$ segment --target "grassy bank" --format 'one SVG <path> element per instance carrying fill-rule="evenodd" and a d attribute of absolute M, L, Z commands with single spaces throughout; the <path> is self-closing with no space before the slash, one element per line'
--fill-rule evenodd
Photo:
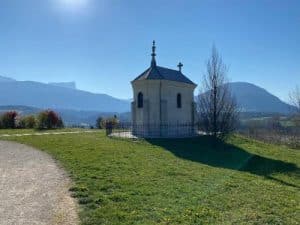
<path fill-rule="evenodd" d="M 80 217 L 83 224 L 290 224 L 299 224 L 300 198 L 299 194 L 300 180 L 300 151 L 262 143 L 239 137 L 234 137 L 225 144 L 220 144 L 215 150 L 210 144 L 208 137 L 174 140 L 145 140 L 137 141 L 107 138 L 102 132 L 93 133 L 40 136 L 8 137 L 6 139 L 28 144 L 47 152 L 60 162 L 69 173 L 75 184 L 71 189 L 73 196 L 77 198 L 81 206 Z"/>
<path fill-rule="evenodd" d="M 4 135 L 9 134 L 7 135 L 16 134 L 25 134 L 42 133 L 60 132 L 69 132 L 78 131 L 82 131 L 85 129 L 75 128 L 65 128 L 61 129 L 52 129 L 48 130 L 48 129 L 43 130 L 35 129 L 0 129 L 0 135 Z"/>

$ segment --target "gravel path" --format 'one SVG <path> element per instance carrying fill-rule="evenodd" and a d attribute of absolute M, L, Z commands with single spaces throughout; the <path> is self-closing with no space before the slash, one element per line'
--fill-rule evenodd
<path fill-rule="evenodd" d="M 74 225 L 78 224 L 77 207 L 74 199 L 70 197 L 69 189 L 70 181 L 66 174 L 56 163 L 50 156 L 45 153 L 24 145 L 5 141 L 0 141 L 0 225 L 7 225 Z"/>

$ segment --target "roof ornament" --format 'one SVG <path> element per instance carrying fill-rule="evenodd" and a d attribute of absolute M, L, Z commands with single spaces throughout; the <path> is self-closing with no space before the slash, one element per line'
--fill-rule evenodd
<path fill-rule="evenodd" d="M 156 62 L 155 58 L 156 54 L 155 52 L 156 48 L 155 44 L 155 40 L 153 40 L 152 51 L 152 55 L 151 53 L 152 58 L 151 63 L 151 67 L 155 67 L 156 66 Z"/>
<path fill-rule="evenodd" d="M 176 66 L 179 68 L 179 72 L 183 71 L 182 70 L 183 65 L 180 61 L 179 64 Z"/>

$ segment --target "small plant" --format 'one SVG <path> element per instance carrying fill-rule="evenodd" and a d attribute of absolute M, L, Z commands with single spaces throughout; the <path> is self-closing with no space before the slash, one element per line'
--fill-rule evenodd
<path fill-rule="evenodd" d="M 85 205 L 89 203 L 93 202 L 92 198 L 88 197 L 81 197 L 83 198 L 79 198 L 78 202 L 80 203 L 78 204 Z"/>

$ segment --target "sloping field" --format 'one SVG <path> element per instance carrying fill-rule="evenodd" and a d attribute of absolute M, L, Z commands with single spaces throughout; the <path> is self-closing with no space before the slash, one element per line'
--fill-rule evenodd
<path fill-rule="evenodd" d="M 47 152 L 60 162 L 63 167 L 68 171 L 74 183 L 70 190 L 73 197 L 77 198 L 81 206 L 80 217 L 82 224 L 197 224 L 286 224 L 291 225 L 300 223 L 300 175 L 300 151 L 262 143 L 240 137 L 233 137 L 226 143 L 219 143 L 217 147 L 213 148 L 208 137 L 202 137 L 191 139 L 169 140 L 129 140 L 110 138 L 105 137 L 103 132 L 90 133 L 13 137 L 4 137 L 6 139 L 28 144 Z"/>

